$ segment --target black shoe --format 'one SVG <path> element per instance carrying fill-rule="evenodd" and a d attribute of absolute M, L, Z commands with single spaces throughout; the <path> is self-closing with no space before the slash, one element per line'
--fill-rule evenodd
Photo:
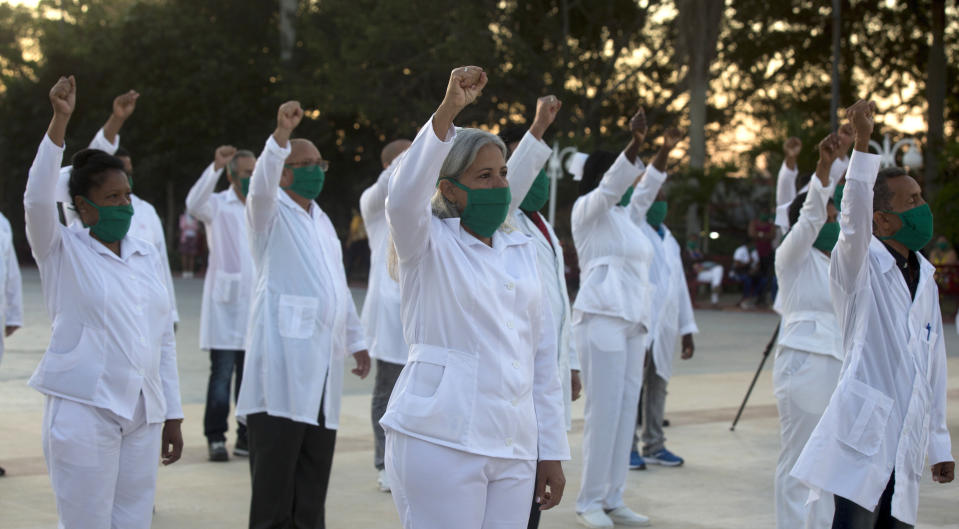
<path fill-rule="evenodd" d="M 209 461 L 220 462 L 224 462 L 229 460 L 228 452 L 224 441 L 213 441 L 208 444 Z"/>
<path fill-rule="evenodd" d="M 5 469 L 2 467 L 0 467 L 0 477 L 4 476 L 5 474 Z"/>
<path fill-rule="evenodd" d="M 248 457 L 249 455 L 248 441 L 245 437 L 236 439 L 233 454 L 234 456 L 243 457 Z"/>
<path fill-rule="evenodd" d="M 670 426 L 670 422 L 668 419 L 664 419 L 662 425 L 664 427 L 668 427 Z"/>

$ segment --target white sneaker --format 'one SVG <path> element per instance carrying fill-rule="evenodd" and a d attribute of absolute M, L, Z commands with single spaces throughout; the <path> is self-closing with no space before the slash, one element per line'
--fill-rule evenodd
<path fill-rule="evenodd" d="M 643 515 L 639 514 L 624 506 L 613 510 L 606 513 L 609 519 L 616 524 L 620 525 L 640 527 L 649 526 L 650 522 L 649 518 Z"/>
<path fill-rule="evenodd" d="M 389 479 L 385 471 L 386 470 L 380 470 L 378 474 L 377 482 L 378 488 L 381 492 L 389 493 L 391 490 Z"/>
<path fill-rule="evenodd" d="M 591 529 L 610 529 L 614 527 L 613 520 L 601 509 L 595 510 L 583 513 L 577 513 L 577 521 L 582 525 Z"/>

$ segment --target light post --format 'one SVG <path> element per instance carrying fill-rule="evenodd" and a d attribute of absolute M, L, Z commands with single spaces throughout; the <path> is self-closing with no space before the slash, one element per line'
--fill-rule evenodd
<path fill-rule="evenodd" d="M 896 155 L 901 148 L 906 145 L 910 146 L 909 150 L 903 155 L 903 165 L 910 168 L 920 169 L 923 165 L 923 158 L 919 151 L 918 142 L 913 138 L 904 138 L 891 145 L 890 135 L 885 133 L 882 144 L 874 140 L 870 140 L 869 145 L 873 149 L 880 155 L 880 164 L 882 168 L 896 166 Z"/>
<path fill-rule="evenodd" d="M 578 149 L 572 146 L 560 149 L 558 141 L 554 141 L 553 150 L 547 165 L 547 175 L 550 180 L 550 189 L 548 215 L 549 224 L 554 224 L 555 219 L 557 184 L 558 180 L 563 177 L 563 171 L 562 160 L 566 157 L 577 153 Z"/>

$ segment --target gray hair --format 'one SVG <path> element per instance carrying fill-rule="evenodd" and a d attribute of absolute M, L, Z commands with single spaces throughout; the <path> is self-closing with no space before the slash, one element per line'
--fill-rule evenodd
<path fill-rule="evenodd" d="M 237 151 L 227 164 L 228 171 L 230 176 L 235 175 L 237 171 L 237 160 L 241 158 L 251 158 L 255 159 L 256 155 L 252 151 L 243 149 Z"/>
<path fill-rule="evenodd" d="M 440 190 L 438 183 L 441 179 L 450 178 L 459 181 L 463 173 L 474 163 L 480 149 L 488 145 L 493 145 L 499 149 L 505 159 L 507 155 L 507 148 L 499 137 L 489 132 L 473 128 L 459 128 L 456 132 L 453 144 L 441 168 L 438 176 L 436 189 L 430 200 L 432 214 L 440 219 L 460 217 L 461 212 L 455 203 L 446 198 Z M 388 265 L 390 275 L 394 280 L 398 280 L 398 257 L 391 237 L 389 242 Z M 508 233 L 516 230 L 508 216 L 499 229 Z"/>

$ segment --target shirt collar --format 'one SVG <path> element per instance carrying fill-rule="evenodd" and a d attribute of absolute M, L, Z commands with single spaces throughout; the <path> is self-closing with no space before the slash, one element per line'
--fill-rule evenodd
<path fill-rule="evenodd" d="M 493 234 L 492 241 L 492 249 L 502 252 L 507 247 L 528 244 L 529 238 L 518 231 L 514 231 L 509 233 L 499 229 Z M 442 220 L 446 225 L 456 233 L 459 240 L 464 246 L 475 246 L 473 245 L 487 246 L 484 242 L 466 231 L 462 226 L 459 218 L 447 218 Z"/>
<path fill-rule="evenodd" d="M 315 218 L 319 206 L 313 201 L 311 201 L 309 211 L 306 211 L 288 195 L 284 189 L 280 188 L 278 191 L 278 202 L 283 205 L 299 212 L 304 213 L 311 217 Z"/>
<path fill-rule="evenodd" d="M 230 202 L 243 204 L 238 197 L 236 192 L 233 188 L 232 184 L 225 189 L 226 195 L 226 202 Z"/>
<path fill-rule="evenodd" d="M 70 224 L 69 229 L 78 235 L 79 239 L 94 251 L 102 255 L 112 258 L 117 258 L 125 262 L 131 256 L 136 253 L 143 255 L 150 255 L 154 249 L 150 244 L 143 240 L 128 234 L 122 239 L 120 244 L 121 254 L 118 256 L 104 244 L 94 238 L 90 233 L 89 228 L 83 227 L 82 223 L 78 220 Z"/>

